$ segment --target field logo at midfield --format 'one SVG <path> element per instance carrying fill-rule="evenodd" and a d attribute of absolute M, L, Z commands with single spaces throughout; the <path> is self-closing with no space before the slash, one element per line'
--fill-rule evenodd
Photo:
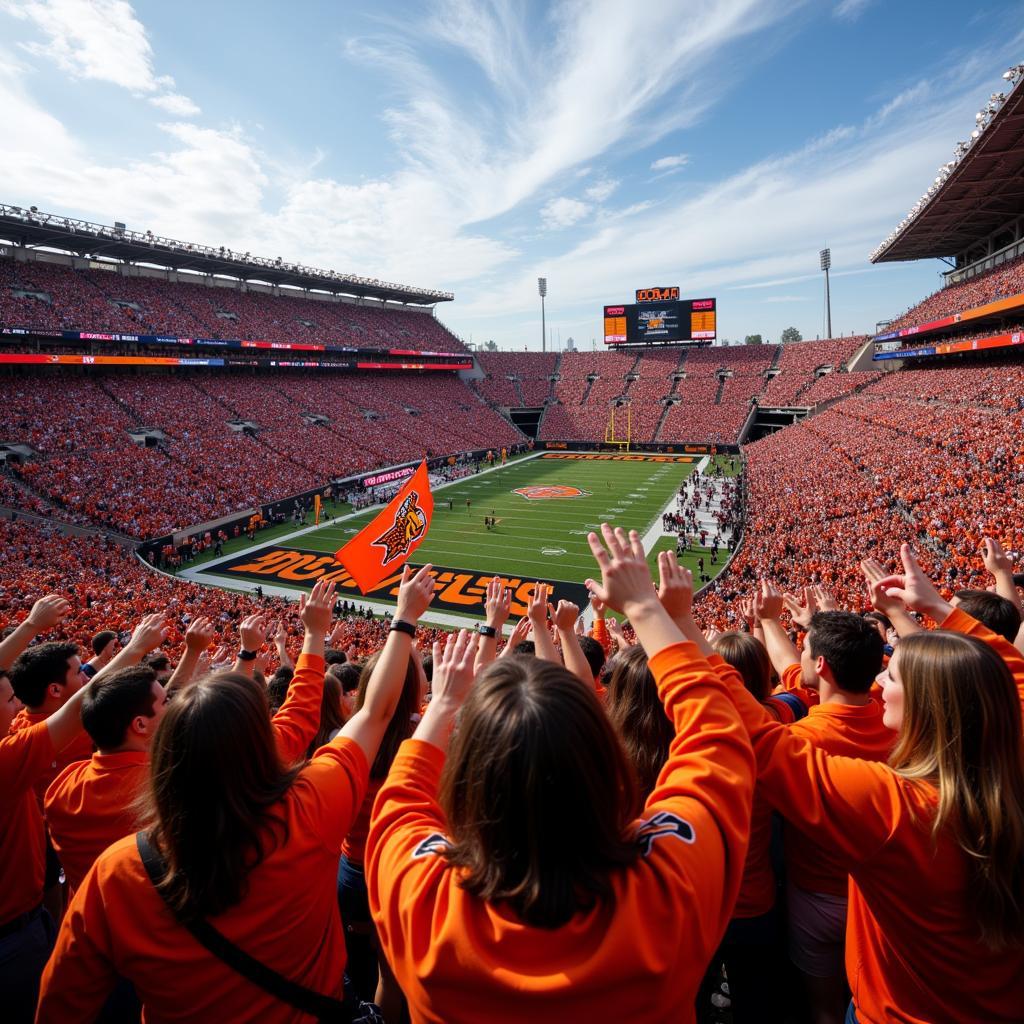
<path fill-rule="evenodd" d="M 401 555 L 407 554 L 412 543 L 421 537 L 425 530 L 426 518 L 424 511 L 418 504 L 418 495 L 414 490 L 405 499 L 395 514 L 394 523 L 382 535 L 371 543 L 375 546 L 385 547 L 384 565 Z"/>
<path fill-rule="evenodd" d="M 529 500 L 562 499 L 589 496 L 590 492 L 574 486 L 562 485 L 540 485 L 536 486 L 527 486 L 515 489 L 513 492 Z"/>

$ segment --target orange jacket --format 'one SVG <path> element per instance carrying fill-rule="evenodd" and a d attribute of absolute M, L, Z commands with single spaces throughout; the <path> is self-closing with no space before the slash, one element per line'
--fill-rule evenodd
<path fill-rule="evenodd" d="M 120 976 L 130 979 L 143 1003 L 146 1024 L 193 1021 L 256 1022 L 310 1022 L 314 1019 L 269 996 L 204 949 L 174 918 L 153 886 L 140 860 L 134 835 L 120 841 L 101 854 L 74 897 L 61 925 L 56 948 L 43 975 L 37 1022 L 47 1024 L 93 1019 Z M 364 795 L 370 766 L 358 745 L 345 737 L 320 748 L 273 811 L 287 825 L 287 840 L 275 846 L 268 840 L 268 855 L 249 875 L 247 894 L 238 905 L 210 920 L 224 935 L 254 957 L 293 980 L 328 995 L 341 996 L 346 949 L 335 896 L 339 850 Z M 296 672 L 323 671 L 322 659 L 307 656 L 300 661 Z"/>
<path fill-rule="evenodd" d="M 872 699 L 868 704 L 861 706 L 844 705 L 831 702 L 811 707 L 807 717 L 791 725 L 790 730 L 830 755 L 850 757 L 873 761 L 886 761 L 895 743 L 897 734 L 883 725 L 883 705 Z M 779 807 L 787 822 L 784 832 L 785 854 L 790 882 L 809 892 L 845 897 L 848 889 L 848 867 L 842 859 L 834 854 L 828 844 L 821 844 L 801 829 L 802 816 L 799 809 Z"/>
<path fill-rule="evenodd" d="M 92 756 L 94 745 L 88 734 L 82 731 L 71 744 L 55 754 L 49 767 L 40 773 L 33 785 L 39 808 L 42 809 L 46 791 L 55 778 L 69 765 L 82 760 L 87 760 Z M 45 721 L 48 716 L 40 713 L 33 713 L 24 708 L 15 717 L 10 725 L 9 736 Z"/>
<path fill-rule="evenodd" d="M 413 1022 L 545 1022 L 627 1020 L 634 1023 L 694 1020 L 694 999 L 706 966 L 723 935 L 738 892 L 750 823 L 753 764 L 745 733 L 723 683 L 691 643 L 679 643 L 657 653 L 648 662 L 677 734 L 637 832 L 641 853 L 633 866 L 612 875 L 613 900 L 576 916 L 559 929 L 526 926 L 507 905 L 483 903 L 459 887 L 459 875 L 443 858 L 445 821 L 436 796 L 444 755 L 434 746 L 411 739 L 403 744 L 373 808 L 366 862 L 369 897 L 381 944 L 406 996 Z"/>
<path fill-rule="evenodd" d="M 938 795 L 930 784 L 906 780 L 883 763 L 830 755 L 790 728 L 775 723 L 734 678 L 731 691 L 750 733 L 757 757 L 760 783 L 771 802 L 802 818 L 804 828 L 848 867 L 850 878 L 846 955 L 847 974 L 861 1024 L 988 1024 L 1020 1022 L 1024 1005 L 1024 949 L 994 953 L 978 940 L 965 856 L 949 834 L 932 843 L 929 825 Z M 971 633 L 991 644 L 1007 661 L 1024 695 L 1024 659 L 1014 648 L 963 613 L 955 610 L 942 627 Z"/>
<path fill-rule="evenodd" d="M 38 906 L 42 902 L 45 876 L 45 839 L 44 826 L 33 787 L 38 779 L 49 771 L 56 754 L 46 723 L 36 723 L 0 739 L 0 877 L 0 926 Z"/>
<path fill-rule="evenodd" d="M 322 660 L 313 655 L 300 654 L 285 700 L 271 720 L 279 756 L 284 765 L 291 765 L 301 759 L 305 759 L 305 753 L 319 730 L 323 693 L 323 672 L 301 672 L 303 664 L 310 664 L 303 659 L 311 659 L 322 666 Z"/>
<path fill-rule="evenodd" d="M 108 754 L 94 753 L 90 761 L 80 761 L 68 766 L 48 788 L 44 808 L 52 844 L 65 871 L 70 895 L 79 887 L 92 864 L 108 846 L 138 829 L 132 805 L 148 781 L 149 759 L 146 752 L 127 751 Z"/>
<path fill-rule="evenodd" d="M 739 893 L 734 911 L 734 918 L 747 919 L 768 913 L 775 904 L 776 880 L 771 857 L 772 823 L 773 808 L 764 798 L 759 786 L 755 784 L 749 844 Z M 801 698 L 795 701 L 777 696 L 770 696 L 763 706 L 779 721 L 788 724 L 807 714 L 807 703 L 804 696 L 814 692 L 801 688 L 792 692 Z M 713 654 L 707 660 L 717 672 L 738 673 L 717 654 Z"/>

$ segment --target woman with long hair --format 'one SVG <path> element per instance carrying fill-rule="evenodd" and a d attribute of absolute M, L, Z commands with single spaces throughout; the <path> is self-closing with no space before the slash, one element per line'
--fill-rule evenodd
<path fill-rule="evenodd" d="M 661 770 L 668 757 L 670 746 L 675 734 L 673 724 L 666 714 L 655 679 L 648 666 L 647 655 L 642 646 L 634 645 L 614 657 L 607 687 L 605 706 L 609 719 L 624 746 L 627 758 L 634 767 L 638 783 L 638 811 L 654 788 Z"/>
<path fill-rule="evenodd" d="M 1024 693 L 1024 659 L 1013 646 L 943 600 L 920 569 L 907 544 L 901 547 L 904 572 L 872 583 L 872 587 L 933 618 L 942 628 L 904 638 L 881 677 L 885 724 L 898 735 L 888 764 L 828 755 L 768 717 L 735 676 L 732 693 L 748 727 L 758 761 L 758 781 L 767 798 L 813 838 L 849 863 L 850 885 L 846 963 L 853 998 L 847 1018 L 849 1022 L 1020 1022 L 1024 1013 L 1024 754 L 1021 725 L 1021 698 Z"/>
<path fill-rule="evenodd" d="M 37 1020 L 44 1024 L 93 1019 L 120 975 L 133 983 L 150 1024 L 174 1021 L 291 1022 L 342 1010 L 345 945 L 336 900 L 337 854 L 362 802 L 370 769 L 400 696 L 401 676 L 375 676 L 361 711 L 303 767 L 285 765 L 276 748 L 264 690 L 245 675 L 215 672 L 179 692 L 162 718 L 151 751 L 151 774 L 143 831 L 111 846 L 89 872 L 66 913 L 55 950 L 43 978 Z M 324 674 L 324 650 L 336 585 L 319 581 L 300 610 L 306 638 L 296 669 L 296 682 Z M 415 622 L 432 599 L 434 580 L 428 565 L 414 576 L 404 571 L 395 618 L 409 624 L 404 633 L 392 633 L 387 644 L 408 659 Z"/>
<path fill-rule="evenodd" d="M 645 649 L 674 733 L 667 761 L 637 823 L 635 774 L 593 688 L 559 665 L 514 655 L 486 666 L 473 686 L 474 644 L 464 632 L 434 653 L 433 698 L 412 739 L 403 744 L 375 804 L 367 846 L 367 884 L 381 945 L 408 1000 L 412 1021 L 562 1022 L 568 1020 L 628 1020 L 638 1024 L 691 1019 L 698 984 L 733 909 L 747 841 L 753 770 L 752 752 L 725 683 L 679 632 L 658 599 L 638 536 L 603 526 L 604 546 L 593 533 L 588 536 L 604 580 L 588 584 L 600 600 L 628 617 Z M 693 591 L 672 555 L 659 555 L 663 585 Z"/>

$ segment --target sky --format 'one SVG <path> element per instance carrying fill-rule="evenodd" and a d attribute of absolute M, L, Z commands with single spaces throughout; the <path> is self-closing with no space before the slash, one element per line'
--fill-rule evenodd
<path fill-rule="evenodd" d="M 551 346 L 602 347 L 602 304 L 630 301 L 637 287 L 679 285 L 683 297 L 717 297 L 719 338 L 775 340 L 790 325 L 809 339 L 823 334 L 823 287 L 817 252 L 832 248 L 832 332 L 861 333 L 900 313 L 940 285 L 940 261 L 872 266 L 867 257 L 925 191 L 1009 66 L 1024 59 L 1024 0 L 617 0 L 294 0 L 285 8 L 268 0 L 0 0 L 0 201 L 255 254 L 455 293 L 437 315 L 464 340 L 511 349 L 542 347 L 537 277 L 548 278 L 547 321 Z"/>

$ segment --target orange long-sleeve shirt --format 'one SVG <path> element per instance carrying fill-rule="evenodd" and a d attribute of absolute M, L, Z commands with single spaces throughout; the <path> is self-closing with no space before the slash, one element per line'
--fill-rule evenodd
<path fill-rule="evenodd" d="M 803 819 L 803 827 L 850 867 L 846 962 L 848 978 L 861 1024 L 953 1024 L 1019 1024 L 1024 1006 L 1024 949 L 994 953 L 978 940 L 965 856 L 947 832 L 933 844 L 929 825 L 938 796 L 933 786 L 903 778 L 885 764 L 827 754 L 804 737 L 770 719 L 748 693 L 734 682 L 732 694 L 747 726 L 757 756 L 759 780 L 770 800 Z M 1024 657 L 962 612 L 953 612 L 942 627 L 971 633 L 989 643 L 1005 657 L 1024 695 Z"/>
<path fill-rule="evenodd" d="M 49 770 L 56 753 L 46 723 L 38 723 L 0 738 L 0 926 L 38 906 L 42 901 L 45 876 L 45 831 L 33 786 Z"/>
<path fill-rule="evenodd" d="M 872 700 L 862 707 L 828 702 L 811 708 L 806 718 L 791 724 L 790 730 L 830 755 L 850 757 L 873 761 L 886 761 L 895 743 L 897 734 L 883 725 L 883 707 L 878 701 Z M 798 807 L 793 814 L 790 808 L 779 807 L 787 820 L 784 832 L 785 854 L 790 883 L 808 892 L 829 894 L 838 897 L 846 897 L 848 888 L 848 865 L 825 844 L 821 844 L 801 828 L 802 815 Z"/>
<path fill-rule="evenodd" d="M 655 654 L 648 662 L 677 734 L 637 831 L 641 853 L 633 866 L 612 875 L 614 898 L 552 930 L 528 926 L 507 906 L 482 902 L 459 887 L 459 875 L 438 852 L 446 825 L 436 797 L 444 756 L 436 747 L 412 739 L 403 744 L 374 806 L 366 857 L 369 897 L 381 944 L 406 996 L 413 1022 L 562 1022 L 568 1020 L 627 1020 L 636 1023 L 692 1020 L 695 995 L 706 966 L 730 919 L 740 883 L 749 828 L 753 773 L 746 735 L 724 684 L 691 643 L 680 643 Z"/>
<path fill-rule="evenodd" d="M 290 765 L 305 757 L 305 753 L 319 730 L 322 701 L 325 662 L 319 656 L 300 653 L 286 699 L 272 720 L 272 724 L 279 756 L 283 764 Z M 308 667 L 315 671 L 302 671 Z"/>
<path fill-rule="evenodd" d="M 173 917 L 147 876 L 132 834 L 105 851 L 89 871 L 65 915 L 54 952 L 43 975 L 37 1022 L 43 1024 L 92 1019 L 120 976 L 131 980 L 142 1002 L 146 1024 L 207 1020 L 239 1022 L 308 1022 L 314 1019 L 271 997 L 206 951 Z M 241 903 L 210 920 L 224 935 L 254 957 L 293 980 L 328 995 L 341 996 L 346 952 L 336 897 L 338 852 L 365 794 L 369 767 L 359 745 L 340 737 L 318 751 L 273 811 L 287 824 L 287 840 L 273 848 L 249 876 L 248 891 Z M 297 673 L 323 671 L 323 659 L 308 656 L 298 662 Z"/>
<path fill-rule="evenodd" d="M 66 747 L 55 753 L 48 768 L 39 774 L 33 786 L 39 808 L 42 809 L 46 792 L 51 783 L 68 765 L 91 758 L 94 748 L 91 738 L 83 731 Z M 46 721 L 48 715 L 30 712 L 24 707 L 12 721 L 9 732 L 12 735 Z"/>
<path fill-rule="evenodd" d="M 772 823 L 773 809 L 755 784 L 751 821 L 750 836 L 741 884 L 733 914 L 734 918 L 747 919 L 768 913 L 775 904 L 776 879 L 771 857 Z M 788 695 L 770 697 L 764 704 L 767 711 L 779 721 L 788 724 L 807 713 L 806 699 L 786 699 Z M 708 660 L 716 672 L 732 674 L 743 685 L 738 672 L 717 654 L 712 654 Z M 810 694 L 814 691 L 801 689 L 794 692 L 800 695 Z"/>
<path fill-rule="evenodd" d="M 49 787 L 45 796 L 44 810 L 52 843 L 64 869 L 71 894 L 79 887 L 92 864 L 108 846 L 138 829 L 132 805 L 148 781 L 149 759 L 146 752 L 126 751 L 107 754 L 94 753 L 89 761 L 80 761 L 68 766 Z"/>

